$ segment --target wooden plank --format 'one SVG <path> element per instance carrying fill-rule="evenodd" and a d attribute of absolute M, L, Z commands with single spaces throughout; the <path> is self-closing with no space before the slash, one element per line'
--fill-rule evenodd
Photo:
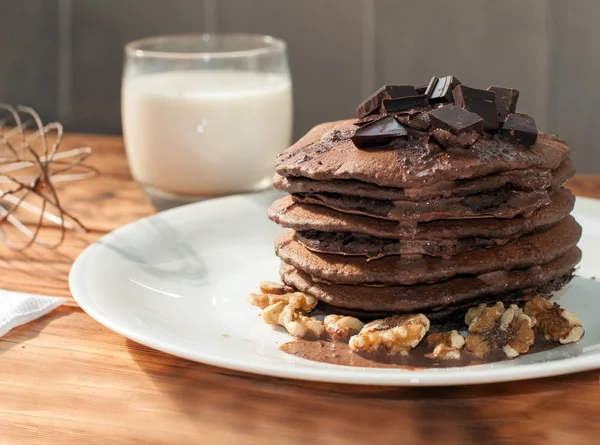
<path fill-rule="evenodd" d="M 61 146 L 62 150 L 87 146 L 91 147 L 95 151 L 86 163 L 98 169 L 99 175 L 93 179 L 57 185 L 58 195 L 63 207 L 79 219 L 89 229 L 89 233 L 80 233 L 68 232 L 64 243 L 55 251 L 36 245 L 24 252 L 17 252 L 0 243 L 0 288 L 47 295 L 71 297 L 68 286 L 68 275 L 70 266 L 85 247 L 96 240 L 105 233 L 123 225 L 153 213 L 154 209 L 148 204 L 140 190 L 131 178 L 121 138 L 112 136 L 95 136 L 79 134 L 68 134 Z M 45 236 L 57 232 L 46 228 Z"/>
<path fill-rule="evenodd" d="M 575 195 L 593 198 L 600 199 L 600 177 L 595 175 L 576 175 L 575 177 L 568 181 L 567 186 Z"/>

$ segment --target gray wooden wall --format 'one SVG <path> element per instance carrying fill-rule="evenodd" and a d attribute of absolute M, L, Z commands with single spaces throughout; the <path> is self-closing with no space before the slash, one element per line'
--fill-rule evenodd
<path fill-rule="evenodd" d="M 27 104 L 38 109 L 46 120 L 59 119 L 71 131 L 120 133 L 119 97 L 123 45 L 129 40 L 156 34 L 198 32 L 251 32 L 272 34 L 288 41 L 295 92 L 295 137 L 299 136 L 317 122 L 352 116 L 356 103 L 383 83 L 424 83 L 433 75 L 453 74 L 469 85 L 484 87 L 494 83 L 521 89 L 520 110 L 533 114 L 542 130 L 561 134 L 574 149 L 577 166 L 581 172 L 600 173 L 600 152 L 596 139 L 600 124 L 600 0 L 164 0 L 0 0 L 0 38 L 3 44 L 0 66 L 0 101 Z"/>

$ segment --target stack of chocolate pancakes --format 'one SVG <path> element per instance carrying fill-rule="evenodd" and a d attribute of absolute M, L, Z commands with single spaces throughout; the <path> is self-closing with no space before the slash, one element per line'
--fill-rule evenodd
<path fill-rule="evenodd" d="M 463 316 L 466 309 L 480 303 L 525 301 L 537 295 L 549 296 L 569 281 L 582 253 L 576 246 L 582 230 L 570 214 L 575 198 L 562 184 L 575 173 L 568 148 L 558 137 L 539 134 L 532 118 L 515 112 L 518 91 L 494 86 L 485 91 L 467 87 L 451 76 L 432 79 L 428 86 L 384 86 L 357 108 L 358 119 L 320 124 L 277 158 L 274 185 L 290 194 L 272 204 L 268 217 L 289 230 L 276 238 L 276 252 L 281 260 L 281 277 L 285 283 L 319 299 L 331 311 L 371 318 L 392 314 L 425 313 L 431 320 L 443 322 Z"/>

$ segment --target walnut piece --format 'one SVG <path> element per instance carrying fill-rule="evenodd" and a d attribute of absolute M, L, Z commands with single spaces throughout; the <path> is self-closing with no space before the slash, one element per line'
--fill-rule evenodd
<path fill-rule="evenodd" d="M 284 309 L 287 305 L 285 301 L 278 301 L 271 305 L 269 305 L 262 310 L 261 315 L 264 321 L 268 324 L 275 325 L 279 325 L 279 318 Z"/>
<path fill-rule="evenodd" d="M 461 357 L 463 345 L 466 343 L 464 338 L 456 329 L 449 332 L 441 332 L 430 334 L 427 339 L 429 345 L 433 345 L 434 347 L 432 355 L 436 358 L 443 360 L 459 360 Z"/>
<path fill-rule="evenodd" d="M 518 306 L 513 304 L 507 310 L 500 301 L 495 305 L 484 309 L 474 318 L 469 327 L 469 333 L 465 342 L 467 350 L 477 357 L 484 358 L 499 350 L 503 351 L 507 358 L 514 358 L 523 353 L 527 352 L 534 340 L 534 336 L 531 319 Z"/>
<path fill-rule="evenodd" d="M 296 307 L 283 301 L 279 301 L 271 305 L 267 306 L 262 312 L 262 317 L 265 322 L 272 325 L 279 325 L 284 327 L 290 335 L 297 338 L 314 339 L 320 338 L 324 332 L 324 327 L 322 322 L 314 318 L 306 316 Z"/>
<path fill-rule="evenodd" d="M 288 304 L 283 310 L 279 318 L 279 324 L 285 328 L 291 336 L 298 338 L 316 340 L 323 336 L 325 330 L 322 322 L 312 317 L 305 316 L 295 307 Z"/>
<path fill-rule="evenodd" d="M 281 295 L 294 292 L 294 289 L 284 284 L 270 281 L 262 281 L 259 286 L 261 293 L 266 294 L 272 294 Z"/>
<path fill-rule="evenodd" d="M 477 306 L 471 307 L 467 312 L 465 316 L 465 322 L 469 327 L 473 321 L 488 307 L 485 303 L 482 303 Z M 502 302 L 497 302 L 495 306 L 499 308 L 499 310 L 503 310 L 504 306 Z"/>
<path fill-rule="evenodd" d="M 306 312 L 309 312 L 313 310 L 317 304 L 317 299 L 313 297 L 300 292 L 288 292 L 290 293 L 280 294 L 271 293 L 265 294 L 257 294 L 253 293 L 249 294 L 248 299 L 251 304 L 260 308 L 263 309 L 276 303 L 282 301 Z"/>
<path fill-rule="evenodd" d="M 541 334 L 548 340 L 556 341 L 565 344 L 577 341 L 583 336 L 584 332 L 581 321 L 576 314 L 565 310 L 555 303 L 537 295 L 534 299 L 526 303 L 524 307 L 525 313 L 531 318 L 534 325 Z"/>
<path fill-rule="evenodd" d="M 343 342 L 348 342 L 350 338 L 360 332 L 364 325 L 361 321 L 354 317 L 331 314 L 324 318 L 325 329 L 332 340 Z"/>
<path fill-rule="evenodd" d="M 400 315 L 388 317 L 380 320 L 375 320 L 365 325 L 358 334 L 351 337 L 349 343 L 350 347 L 353 351 L 374 352 L 382 351 L 394 355 L 407 355 L 410 350 L 418 345 L 424 337 L 429 329 L 430 323 L 427 317 L 422 314 L 412 315 L 413 316 Z"/>

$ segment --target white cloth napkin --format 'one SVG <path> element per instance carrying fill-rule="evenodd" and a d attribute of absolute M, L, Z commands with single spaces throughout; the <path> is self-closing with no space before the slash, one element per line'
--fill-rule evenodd
<path fill-rule="evenodd" d="M 15 327 L 19 326 L 34 320 L 48 313 L 65 302 L 67 298 L 61 298 L 35 295 L 8 291 L 0 289 L 0 337 L 3 336 Z"/>

